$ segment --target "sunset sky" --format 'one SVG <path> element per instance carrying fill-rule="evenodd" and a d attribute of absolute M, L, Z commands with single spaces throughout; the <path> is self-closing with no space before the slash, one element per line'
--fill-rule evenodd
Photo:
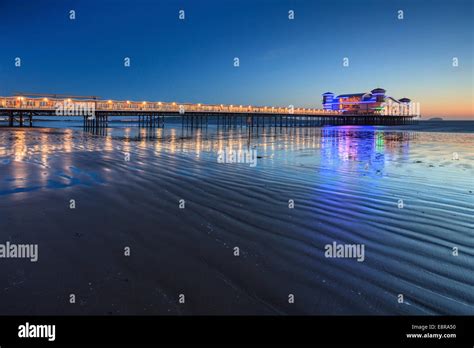
<path fill-rule="evenodd" d="M 337 94 L 363 92 L 382 86 L 393 98 L 407 97 L 420 104 L 423 117 L 473 118 L 473 0 L 405 0 L 401 1 L 364 0 L 300 1 L 266 0 L 187 1 L 71 0 L 0 0 L 0 95 L 11 95 L 17 91 L 34 93 L 66 93 L 78 95 L 97 95 L 107 99 L 118 99 L 262 105 L 292 105 L 308 107 L 321 107 L 321 94 L 329 90 Z M 69 20 L 69 10 L 76 10 L 76 20 Z M 295 10 L 295 20 L 288 20 L 288 10 Z M 124 57 L 131 57 L 131 67 L 124 67 Z M 185 10 L 185 20 L 179 20 L 177 12 Z M 404 10 L 404 20 L 397 19 L 398 10 Z M 21 67 L 15 67 L 15 57 L 21 57 Z M 234 57 L 240 58 L 240 67 L 234 67 Z M 349 58 L 349 67 L 343 67 L 343 57 Z M 459 60 L 459 67 L 453 67 L 454 56 Z"/>

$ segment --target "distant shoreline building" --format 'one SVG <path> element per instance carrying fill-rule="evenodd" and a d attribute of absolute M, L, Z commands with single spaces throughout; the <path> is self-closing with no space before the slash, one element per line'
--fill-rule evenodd
<path fill-rule="evenodd" d="M 345 114 L 366 115 L 392 115 L 395 109 L 395 113 L 401 115 L 411 115 L 411 100 L 407 98 L 396 99 L 386 95 L 386 90 L 382 88 L 375 88 L 369 93 L 365 93 L 343 94 L 336 96 L 331 92 L 327 92 L 323 94 L 323 109 L 325 110 L 340 111 Z"/>

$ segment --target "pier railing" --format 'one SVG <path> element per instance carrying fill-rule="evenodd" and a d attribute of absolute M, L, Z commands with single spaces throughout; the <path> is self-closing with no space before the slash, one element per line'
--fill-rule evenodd
<path fill-rule="evenodd" d="M 306 115 L 340 115 L 339 111 L 326 110 L 313 108 L 292 107 L 290 106 L 286 107 L 239 105 L 229 105 L 197 104 L 170 102 L 130 101 L 107 100 L 87 99 L 60 98 L 14 96 L 16 97 L 0 97 L 0 110 L 23 111 L 48 111 L 53 112 L 61 105 L 70 105 L 79 107 L 85 104 L 93 103 L 95 111 L 126 112 L 136 113 L 143 112 L 154 112 L 161 113 L 165 112 L 176 113 L 212 113 L 235 114 L 241 113 L 264 114 L 274 114 L 279 115 L 283 114 Z"/>

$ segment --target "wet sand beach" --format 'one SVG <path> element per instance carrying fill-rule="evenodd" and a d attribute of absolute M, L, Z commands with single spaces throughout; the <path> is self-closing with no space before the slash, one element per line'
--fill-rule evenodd
<path fill-rule="evenodd" d="M 92 134 L 77 128 L 0 128 L 0 242 L 38 244 L 38 262 L 11 258 L 0 259 L 0 313 L 7 315 L 94 314 L 100 315 L 171 314 L 326 314 L 331 315 L 474 314 L 474 235 L 473 226 L 474 136 L 472 123 L 463 131 L 453 126 L 446 130 L 431 126 L 426 129 L 378 127 L 269 128 L 249 133 L 247 129 L 210 127 L 199 129 L 182 129 L 180 123 L 150 130 L 120 125 L 106 130 L 104 134 Z M 363 262 L 348 258 L 327 258 L 324 247 L 332 242 L 365 245 L 365 258 Z M 256 167 L 245 163 L 218 163 L 218 152 L 229 148 L 257 150 Z M 76 304 L 69 303 L 70 293 L 76 296 Z M 185 295 L 185 303 L 179 303 L 179 294 Z M 289 294 L 294 295 L 294 304 L 288 301 Z M 400 294 L 404 295 L 404 303 L 397 301 Z M 131 255 L 123 255 L 128 246 Z"/>

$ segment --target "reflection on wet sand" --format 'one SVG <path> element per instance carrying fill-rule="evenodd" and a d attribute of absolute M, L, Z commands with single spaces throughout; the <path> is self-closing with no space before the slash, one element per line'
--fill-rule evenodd
<path fill-rule="evenodd" d="M 198 157 L 202 151 L 210 157 L 217 158 L 217 153 L 229 148 L 237 150 L 248 149 L 257 149 L 259 158 L 272 159 L 277 153 L 282 157 L 291 157 L 296 153 L 307 150 L 318 150 L 319 166 L 338 166 L 340 170 L 356 169 L 360 167 L 375 166 L 381 171 L 386 161 L 407 160 L 409 153 L 409 143 L 421 135 L 416 132 L 401 131 L 396 132 L 377 130 L 373 127 L 348 127 L 306 128 L 272 128 L 256 130 L 226 129 L 180 129 L 179 127 L 166 129 L 160 128 L 109 128 L 100 130 L 100 135 L 95 129 L 88 129 L 83 133 L 73 131 L 69 129 L 61 130 L 42 129 L 41 131 L 25 129 L 11 130 L 13 136 L 9 139 L 2 139 L 5 146 L 0 147 L 0 156 L 3 162 L 23 162 L 40 165 L 47 168 L 49 157 L 58 154 L 84 151 L 96 152 L 99 157 L 104 153 L 117 152 L 128 153 L 138 151 L 145 151 L 149 148 L 153 148 L 155 156 L 159 156 L 163 152 L 174 154 L 192 154 Z M 11 177 L 21 178 L 22 185 L 28 186 L 28 175 L 24 166 L 12 165 Z M 71 157 L 63 156 L 62 169 L 66 172 L 71 165 Z M 45 173 L 41 178 L 46 181 L 50 173 Z M 7 132 L 0 133 L 5 138 Z"/>

